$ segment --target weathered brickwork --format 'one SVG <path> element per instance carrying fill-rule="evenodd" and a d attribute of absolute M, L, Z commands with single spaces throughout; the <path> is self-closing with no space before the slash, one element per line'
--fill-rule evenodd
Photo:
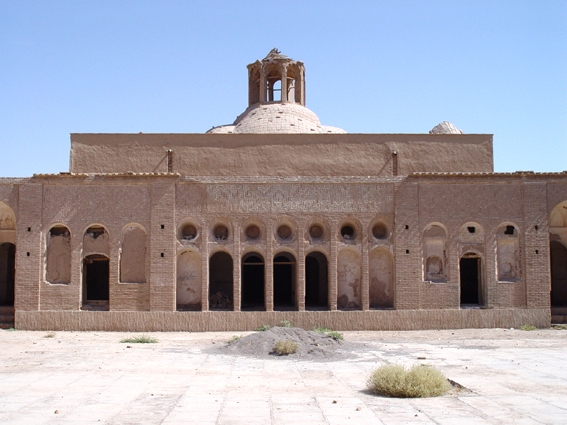
<path fill-rule="evenodd" d="M 242 259 L 251 253 L 259 255 L 265 263 L 265 285 L 263 310 L 274 313 L 274 258 L 284 252 L 294 259 L 294 310 L 308 314 L 306 303 L 306 256 L 314 252 L 322 253 L 328 260 L 327 310 L 346 315 L 354 314 L 344 309 L 380 312 L 370 305 L 372 265 L 370 260 L 376 252 L 391 253 L 392 269 L 383 276 L 391 276 L 393 299 L 391 308 L 418 312 L 424 310 L 461 310 L 459 264 L 462 256 L 471 250 L 478 254 L 481 260 L 480 283 L 484 299 L 478 304 L 487 309 L 539 309 L 549 312 L 550 271 L 549 266 L 548 206 L 549 186 L 555 199 L 560 199 L 563 175 L 498 176 L 416 175 L 384 183 L 325 183 L 304 181 L 290 183 L 250 182 L 228 185 L 223 182 L 184 182 L 183 178 L 172 175 L 167 177 L 141 176 L 88 177 L 82 185 L 70 176 L 36 177 L 17 185 L 0 184 L 3 203 L 17 207 L 17 285 L 15 306 L 17 311 L 81 311 L 84 295 L 84 233 L 92 226 L 102 226 L 108 231 L 109 283 L 109 311 L 177 311 L 177 260 L 183 252 L 192 251 L 200 275 L 198 312 L 210 311 L 209 262 L 212 254 L 223 251 L 233 258 L 233 311 L 240 311 L 242 299 Z M 146 231 L 146 282 L 120 283 L 120 262 L 124 231 L 132 223 Z M 47 244 L 50 229 L 59 224 L 70 230 L 71 276 L 69 283 L 49 283 L 46 272 Z M 441 282 L 425 280 L 425 231 L 431 223 L 446 230 L 444 278 Z M 518 277 L 511 281 L 498 279 L 498 228 L 515 225 L 520 255 Z M 197 233 L 193 241 L 181 237 L 182 224 L 193 224 Z M 223 240 L 215 240 L 214 227 L 220 223 L 228 228 L 228 237 Z M 341 304 L 341 288 L 355 288 L 358 294 L 350 290 L 352 305 Z M 313 223 L 325 229 L 322 237 L 315 240 L 308 234 Z M 285 241 L 278 236 L 278 228 L 285 224 L 291 228 L 292 237 Z M 254 241 L 247 237 L 246 230 L 251 224 L 259 228 L 259 236 Z M 478 234 L 463 236 L 463 227 L 472 224 L 478 225 Z M 385 226 L 386 232 L 380 240 L 372 233 L 377 223 Z M 354 236 L 347 240 L 340 232 L 346 225 L 353 228 Z M 470 324 L 488 326 L 480 312 Z M 338 201 L 346 197 L 350 209 L 343 209 Z M 213 310 L 201 320 L 221 314 Z M 244 310 L 243 314 L 256 315 L 261 313 Z M 324 202 L 310 203 L 316 196 Z M 220 213 L 223 202 L 228 208 Z M 189 310 L 178 314 L 196 314 Z M 502 202 L 508 207 L 492 205 Z"/>
<path fill-rule="evenodd" d="M 325 326 L 340 330 L 365 329 L 433 329 L 437 328 L 547 326 L 554 309 L 567 309 L 567 173 L 493 173 L 492 135 L 466 135 L 449 123 L 442 123 L 428 134 L 346 134 L 340 129 L 321 125 L 315 114 L 305 108 L 304 73 L 293 71 L 298 64 L 275 51 L 248 69 L 259 77 L 251 81 L 249 107 L 232 125 L 217 127 L 205 134 L 72 135 L 71 172 L 21 179 L 0 179 L 0 305 L 14 305 L 16 328 L 25 329 L 221 331 L 248 330 L 286 320 L 303 327 Z M 273 101 L 273 83 L 284 77 L 284 90 L 280 103 Z M 262 71 L 269 61 L 271 74 Z"/>

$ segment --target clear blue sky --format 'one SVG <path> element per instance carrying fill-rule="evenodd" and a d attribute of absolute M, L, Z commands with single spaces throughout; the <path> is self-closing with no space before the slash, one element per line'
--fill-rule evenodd
<path fill-rule="evenodd" d="M 341 127 L 352 133 L 426 133 L 439 122 L 449 120 L 466 133 L 494 133 L 495 171 L 567 171 L 567 0 L 334 1 L 148 1 L 50 1 L 0 0 L 0 142 L 2 158 L 0 177 L 23 176 L 69 170 L 69 133 L 145 132 L 150 133 L 203 133 L 213 126 L 232 122 L 247 106 L 247 64 L 264 57 L 273 47 L 306 64 L 307 106 L 317 114 L 323 124 Z"/>

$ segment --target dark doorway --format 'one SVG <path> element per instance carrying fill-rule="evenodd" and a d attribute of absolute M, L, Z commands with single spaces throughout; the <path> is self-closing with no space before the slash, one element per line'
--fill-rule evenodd
<path fill-rule="evenodd" d="M 306 255 L 305 274 L 306 288 L 305 301 L 306 309 L 311 310 L 328 310 L 328 264 L 326 256 L 319 252 L 314 252 Z"/>
<path fill-rule="evenodd" d="M 222 252 L 217 252 L 211 256 L 209 263 L 209 310 L 233 310 L 233 259 L 228 253 Z"/>
<path fill-rule="evenodd" d="M 257 254 L 249 254 L 242 259 L 242 277 L 241 281 L 242 293 L 241 311 L 265 311 L 265 287 L 265 268 L 263 258 Z"/>
<path fill-rule="evenodd" d="M 293 255 L 287 253 L 283 253 L 275 257 L 273 263 L 274 298 L 274 309 L 278 311 L 288 311 L 296 309 L 295 296 L 295 267 L 296 263 Z"/>
<path fill-rule="evenodd" d="M 15 245 L 11 243 L 4 243 L 0 245 L 0 306 L 14 306 L 14 294 L 15 272 Z"/>
<path fill-rule="evenodd" d="M 567 307 L 567 249 L 564 245 L 557 241 L 551 241 L 550 246 L 551 283 L 551 307 Z"/>
<path fill-rule="evenodd" d="M 461 306 L 477 306 L 481 304 L 481 300 L 480 291 L 481 287 L 480 283 L 481 259 L 476 256 L 467 256 L 460 259 L 460 288 L 461 292 L 460 297 L 460 302 Z"/>
<path fill-rule="evenodd" d="M 83 297 L 83 309 L 96 310 L 109 310 L 109 261 L 108 257 L 102 255 L 94 254 L 84 258 L 83 265 L 83 282 L 84 286 Z"/>

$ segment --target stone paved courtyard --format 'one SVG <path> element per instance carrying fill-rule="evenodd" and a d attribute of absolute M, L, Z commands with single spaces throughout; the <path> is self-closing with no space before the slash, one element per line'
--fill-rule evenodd
<path fill-rule="evenodd" d="M 5 424 L 269 424 L 539 424 L 562 424 L 567 422 L 567 330 L 550 329 L 530 331 L 503 329 L 389 332 L 344 332 L 345 339 L 356 344 L 353 357 L 337 361 L 303 361 L 286 358 L 263 359 L 214 353 L 214 349 L 240 333 L 147 333 L 160 341 L 155 344 L 120 343 L 121 339 L 139 334 L 93 332 L 62 332 L 0 331 L 0 423 Z M 423 363 L 436 366 L 449 378 L 467 388 L 443 397 L 427 399 L 392 399 L 375 396 L 366 391 L 364 382 L 372 369 L 387 362 L 407 364 Z"/>

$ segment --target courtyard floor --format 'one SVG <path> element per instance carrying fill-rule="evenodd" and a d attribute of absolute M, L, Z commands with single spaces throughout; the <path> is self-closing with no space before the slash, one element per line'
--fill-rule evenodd
<path fill-rule="evenodd" d="M 128 333 L 0 331 L 0 423 L 7 424 L 289 424 L 567 424 L 567 330 L 550 329 L 530 331 L 503 329 L 382 332 L 344 332 L 345 340 L 355 343 L 354 356 L 334 361 L 308 361 L 279 357 L 257 358 L 225 354 L 213 351 L 240 333 L 147 333 L 160 341 L 154 344 L 119 343 L 123 338 L 140 335 Z M 419 363 L 437 366 L 448 378 L 466 388 L 442 397 L 425 399 L 393 399 L 376 396 L 366 390 L 365 382 L 371 370 L 383 364 L 393 362 L 408 365 Z"/>

